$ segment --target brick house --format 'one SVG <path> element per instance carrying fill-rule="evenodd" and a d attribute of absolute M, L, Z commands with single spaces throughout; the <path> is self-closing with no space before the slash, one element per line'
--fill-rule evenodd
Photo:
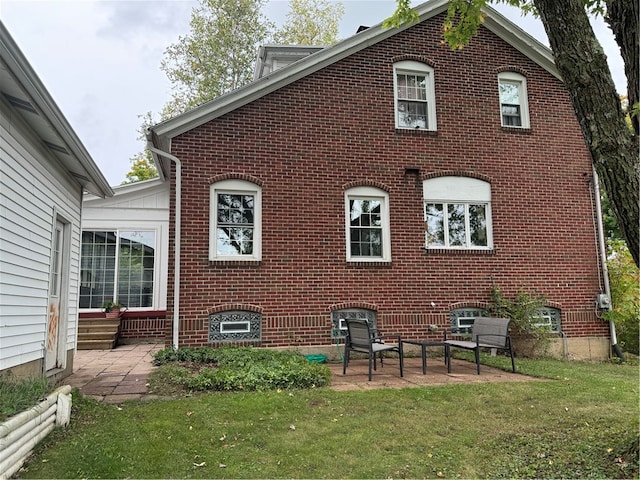
<path fill-rule="evenodd" d="M 443 330 L 464 331 L 488 306 L 492 284 L 511 296 L 523 289 L 544 293 L 549 300 L 540 317 L 557 336 L 555 354 L 575 358 L 606 358 L 609 352 L 607 323 L 601 319 L 595 302 L 606 286 L 598 246 L 599 234 L 591 160 L 566 91 L 547 48 L 490 8 L 477 36 L 460 52 L 441 45 L 441 30 L 448 2 L 435 0 L 417 7 L 421 22 L 399 30 L 385 30 L 380 24 L 274 71 L 244 87 L 149 129 L 149 143 L 163 176 L 171 183 L 167 320 L 167 341 L 177 345 L 219 345 L 225 342 L 329 351 L 340 331 L 342 318 L 367 317 L 386 333 L 398 333 L 407 338 L 441 337 Z"/>

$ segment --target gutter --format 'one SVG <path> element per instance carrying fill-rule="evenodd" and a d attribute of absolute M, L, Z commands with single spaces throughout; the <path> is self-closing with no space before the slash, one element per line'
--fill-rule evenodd
<path fill-rule="evenodd" d="M 149 139 L 147 142 L 147 148 L 158 157 L 162 156 L 176 164 L 176 197 L 175 220 L 174 243 L 174 282 L 173 294 L 174 296 L 173 303 L 172 344 L 174 349 L 178 349 L 179 345 L 179 314 L 180 284 L 181 234 L 181 196 L 182 182 L 181 161 L 175 156 L 167 152 L 155 148 Z"/>
<path fill-rule="evenodd" d="M 600 193 L 599 178 L 594 166 L 592 166 L 593 179 L 594 183 L 595 198 L 597 221 L 598 239 L 604 287 L 605 293 L 610 300 L 607 310 L 612 310 L 611 298 L 611 294 L 608 271 L 606 260 L 606 249 L 605 244 Z M 611 344 L 613 351 L 620 359 L 624 360 L 623 352 L 617 343 L 617 339 L 615 325 L 614 321 L 610 319 L 609 324 L 611 340 Z"/>

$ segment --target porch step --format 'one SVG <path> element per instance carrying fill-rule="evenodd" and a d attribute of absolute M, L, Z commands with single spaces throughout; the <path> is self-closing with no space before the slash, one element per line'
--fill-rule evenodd
<path fill-rule="evenodd" d="M 118 339 L 120 324 L 120 320 L 117 318 L 114 319 L 101 317 L 99 318 L 80 318 L 78 328 L 78 342 L 77 346 L 78 350 L 109 349 L 115 348 Z"/>

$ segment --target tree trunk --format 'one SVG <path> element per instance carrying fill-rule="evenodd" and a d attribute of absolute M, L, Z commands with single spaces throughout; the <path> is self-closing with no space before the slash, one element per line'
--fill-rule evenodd
<path fill-rule="evenodd" d="M 534 0 L 547 34 L 557 67 L 569 93 L 596 170 L 611 202 L 618 224 L 636 264 L 640 265 L 639 239 L 640 233 L 639 221 L 640 217 L 639 193 L 640 171 L 638 157 L 638 136 L 628 128 L 603 50 L 591 28 L 583 0 Z M 618 41 L 629 43 L 627 37 L 635 31 L 630 47 L 622 47 L 626 67 L 633 70 L 632 62 L 626 64 L 628 57 L 633 56 L 634 39 L 637 43 L 637 17 L 614 20 L 621 14 L 626 15 L 627 9 L 619 7 L 623 4 L 632 3 L 637 0 L 608 0 L 610 4 L 615 5 L 608 21 L 620 24 Z M 635 42 L 635 60 L 637 65 L 638 50 Z M 637 70 L 635 76 L 637 89 Z"/>
<path fill-rule="evenodd" d="M 624 62 L 627 81 L 627 91 L 630 109 L 640 101 L 640 52 L 640 39 L 638 30 L 639 12 L 638 0 L 607 0 L 607 14 L 605 19 L 613 32 Z M 636 135 L 640 133 L 640 117 L 636 115 L 631 118 L 633 127 Z"/>

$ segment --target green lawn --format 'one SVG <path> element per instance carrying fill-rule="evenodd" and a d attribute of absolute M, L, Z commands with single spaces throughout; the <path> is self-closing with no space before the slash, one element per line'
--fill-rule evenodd
<path fill-rule="evenodd" d="M 638 366 L 538 360 L 518 360 L 518 370 L 523 373 L 547 377 L 550 381 L 441 386 L 405 389 L 338 392 L 325 388 L 307 390 L 202 394 L 188 398 L 125 404 L 121 406 L 101 404 L 75 396 L 72 424 L 67 431 L 57 431 L 46 440 L 20 474 L 21 478 L 498 478 L 637 478 L 638 411 L 639 393 Z"/>

